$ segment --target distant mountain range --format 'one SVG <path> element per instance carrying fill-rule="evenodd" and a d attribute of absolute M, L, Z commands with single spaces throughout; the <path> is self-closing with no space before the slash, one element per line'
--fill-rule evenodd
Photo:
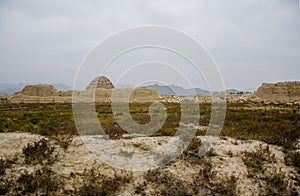
<path fill-rule="evenodd" d="M 0 96 L 7 95 L 11 95 L 15 93 L 16 92 L 21 91 L 26 85 L 37 84 L 35 83 L 20 83 L 16 84 L 12 83 L 7 83 L 9 84 L 0 84 Z M 69 90 L 73 89 L 72 88 L 63 84 L 50 84 L 52 85 L 59 90 L 64 91 Z"/>
<path fill-rule="evenodd" d="M 141 88 L 151 88 L 156 89 L 161 96 L 173 96 L 171 95 L 180 96 L 184 96 L 196 94 L 210 95 L 211 94 L 210 91 L 201 89 L 199 88 L 193 88 L 187 89 L 179 86 L 173 85 L 168 85 L 170 86 L 163 85 L 153 84 L 151 85 L 144 86 Z"/>
<path fill-rule="evenodd" d="M 152 84 L 150 85 L 144 86 L 141 88 L 151 88 L 156 89 L 161 96 L 174 96 L 172 95 L 179 96 L 184 96 L 198 94 L 206 95 L 210 95 L 213 93 L 209 91 L 199 88 L 191 88 L 187 89 L 179 86 L 173 85 L 168 85 L 170 86 L 164 85 Z M 229 94 L 243 94 L 249 92 L 247 91 L 242 91 L 234 89 L 229 89 L 225 91 Z"/>

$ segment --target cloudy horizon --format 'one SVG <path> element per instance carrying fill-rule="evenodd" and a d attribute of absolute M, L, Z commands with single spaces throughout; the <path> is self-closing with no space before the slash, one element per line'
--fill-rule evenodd
<path fill-rule="evenodd" d="M 29 83 L 61 83 L 73 87 L 74 78 L 82 60 L 97 43 L 114 33 L 128 28 L 146 25 L 156 25 L 165 26 L 177 29 L 190 35 L 204 45 L 216 62 L 224 79 L 225 87 L 240 89 L 256 88 L 263 82 L 294 81 L 299 80 L 300 62 L 300 12 L 298 0 L 248 0 L 236 1 L 232 0 L 190 1 L 168 0 L 140 1 L 136 0 L 116 1 L 67 1 L 1 0 L 0 5 L 0 60 L 1 72 L 0 83 L 18 83 L 22 82 Z M 108 73 L 109 78 L 116 82 L 115 75 Z"/>

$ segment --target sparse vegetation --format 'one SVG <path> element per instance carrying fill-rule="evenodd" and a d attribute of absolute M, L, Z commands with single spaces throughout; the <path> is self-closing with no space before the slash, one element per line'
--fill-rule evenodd
<path fill-rule="evenodd" d="M 112 177 L 104 175 L 98 170 L 94 168 L 93 168 L 89 170 L 85 170 L 83 174 L 83 184 L 76 191 L 75 189 L 75 194 L 82 195 L 115 195 L 115 193 L 119 191 L 121 186 L 123 186 L 127 183 L 130 183 L 132 179 L 132 173 L 127 172 L 123 171 L 114 171 L 114 176 Z"/>
<path fill-rule="evenodd" d="M 142 183 L 137 183 L 139 184 L 135 185 L 135 189 L 134 193 L 137 194 L 144 196 L 146 195 L 145 190 L 145 186 L 146 188 L 147 184 L 145 181 Z"/>
<path fill-rule="evenodd" d="M 222 130 L 221 135 L 241 139 L 251 139 L 260 140 L 270 144 L 279 145 L 291 150 L 295 147 L 300 136 L 300 110 L 299 106 L 279 105 L 264 105 L 258 104 L 254 105 L 246 104 L 238 104 L 228 103 L 225 122 Z M 36 133 L 47 136 L 55 135 L 68 132 L 71 135 L 76 135 L 77 133 L 72 114 L 72 108 L 71 104 L 8 104 L 6 105 L 0 105 L 1 112 L 0 117 L 0 132 L 12 132 L 17 130 L 25 132 L 29 132 Z M 167 115 L 166 121 L 159 131 L 153 135 L 160 136 L 174 135 L 179 124 L 181 116 L 180 108 L 180 104 L 176 103 L 163 103 L 166 109 Z M 109 103 L 98 103 L 96 106 L 96 112 L 102 127 L 109 136 L 115 134 L 109 134 L 114 132 L 116 123 Z M 142 125 L 150 121 L 149 109 L 150 103 L 133 103 L 129 105 L 132 118 Z M 199 107 L 200 118 L 199 123 L 206 126 L 210 123 L 211 104 L 200 104 Z M 198 130 L 197 134 L 202 135 L 206 134 L 205 130 Z M 125 132 L 119 127 L 117 133 Z M 122 117 L 120 111 L 116 117 Z"/>
<path fill-rule="evenodd" d="M 282 146 L 288 149 L 291 149 L 295 147 L 297 143 L 300 136 L 300 116 L 299 112 L 292 112 L 295 110 L 299 111 L 300 110 L 299 106 L 292 107 L 287 105 L 283 106 L 272 105 L 262 106 L 258 104 L 254 106 L 243 104 L 228 104 L 225 122 L 221 134 L 225 136 L 228 136 L 240 139 L 249 139 L 260 140 L 265 142 L 269 144 L 273 144 Z"/>
<path fill-rule="evenodd" d="M 181 159 L 186 160 L 192 163 L 195 162 L 197 163 L 201 157 L 199 155 L 199 150 L 201 146 L 201 139 L 197 137 L 194 137 L 191 141 L 188 146 L 181 154 Z"/>
<path fill-rule="evenodd" d="M 107 133 L 110 139 L 118 139 L 122 138 L 123 133 L 124 135 L 124 130 L 120 127 L 118 125 L 114 125 Z"/>
<path fill-rule="evenodd" d="M 57 141 L 60 146 L 61 147 L 66 150 L 71 143 L 73 139 L 73 136 L 69 134 L 60 134 L 58 135 L 49 137 L 52 139 L 56 141 Z"/>
<path fill-rule="evenodd" d="M 217 156 L 217 154 L 213 148 L 209 149 L 211 150 L 208 150 L 207 154 L 206 154 L 208 157 Z"/>
<path fill-rule="evenodd" d="M 172 195 L 176 196 L 183 195 L 193 195 L 193 190 L 188 188 L 187 184 L 182 181 L 177 177 L 168 172 L 162 171 L 160 169 L 156 169 L 154 170 L 150 170 L 144 174 L 144 177 L 146 181 L 154 184 L 155 192 L 152 194 L 159 195 Z"/>
<path fill-rule="evenodd" d="M 58 178 L 54 176 L 54 172 L 49 168 L 47 167 L 43 167 L 43 168 L 35 170 L 34 172 L 30 173 L 26 170 L 20 175 L 16 182 L 17 182 L 17 186 L 16 190 L 18 194 L 35 193 L 38 191 L 42 194 L 46 194 L 47 195 L 51 192 L 55 191 L 60 187 L 63 185 L 61 180 Z"/>
<path fill-rule="evenodd" d="M 25 163 L 30 164 L 38 164 L 36 163 L 43 164 L 51 164 L 54 160 L 53 154 L 54 150 L 54 147 L 51 147 L 47 140 L 44 138 L 34 143 L 28 143 L 22 150 L 22 151 L 25 156 Z"/>
<path fill-rule="evenodd" d="M 6 159 L 2 158 L 0 160 L 0 176 L 4 175 L 5 173 L 5 171 L 9 166 Z"/>
<path fill-rule="evenodd" d="M 275 155 L 271 153 L 270 149 L 268 145 L 264 146 L 263 145 L 259 145 L 254 152 L 245 151 L 244 154 L 243 160 L 248 170 L 248 175 L 249 177 L 253 177 L 259 173 L 261 172 L 263 173 L 264 172 L 266 168 L 263 166 L 266 164 L 275 162 Z"/>
<path fill-rule="evenodd" d="M 300 152 L 298 151 L 290 150 L 286 150 L 284 151 L 285 155 L 284 160 L 285 160 L 285 164 L 289 166 L 291 165 L 295 167 L 300 171 Z"/>
<path fill-rule="evenodd" d="M 244 152 L 244 156 L 243 160 L 248 170 L 248 178 L 254 178 L 257 182 L 262 181 L 264 182 L 265 186 L 264 190 L 266 195 L 295 195 L 296 192 L 290 187 L 287 179 L 286 178 L 286 174 L 279 169 L 272 165 L 268 165 L 268 163 L 274 163 L 275 157 L 270 151 L 269 147 L 260 145 L 255 152 Z"/>
<path fill-rule="evenodd" d="M 213 190 L 213 192 L 221 195 L 225 195 L 232 196 L 237 195 L 236 190 L 237 182 L 237 178 L 235 176 L 231 176 L 229 177 L 224 177 L 226 178 L 221 180 L 223 181 L 221 182 L 214 183 Z"/>
<path fill-rule="evenodd" d="M 263 181 L 264 179 L 266 183 L 265 192 L 268 195 L 297 195 L 297 192 L 293 191 L 295 190 L 290 190 L 288 183 L 287 179 L 286 181 L 285 173 L 284 173 L 280 170 L 273 169 L 273 171 L 263 177 Z"/>
<path fill-rule="evenodd" d="M 139 184 L 136 188 L 141 193 L 147 185 L 147 182 L 154 185 L 154 192 L 150 194 L 161 195 L 222 195 L 236 195 L 237 179 L 235 176 L 225 177 L 221 179 L 216 179 L 216 172 L 212 170 L 212 161 L 208 158 L 202 158 L 200 163 L 201 167 L 198 173 L 193 174 L 188 181 L 183 181 L 177 176 L 169 172 L 162 169 L 155 169 L 144 173 L 144 178 L 146 181 L 143 185 Z"/>

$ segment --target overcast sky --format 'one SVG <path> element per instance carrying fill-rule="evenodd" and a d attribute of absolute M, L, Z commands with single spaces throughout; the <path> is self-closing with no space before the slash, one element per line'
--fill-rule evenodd
<path fill-rule="evenodd" d="M 179 0 L 153 0 L 149 1 L 135 0 L 104 1 L 88 0 L 77 1 L 71 0 L 45 0 L 41 1 L 35 0 L 0 0 L 0 83 L 36 82 L 41 83 L 62 83 L 73 87 L 74 78 L 81 61 L 91 48 L 108 36 L 115 32 L 132 27 L 143 25 L 161 25 L 171 27 L 187 33 L 203 44 L 211 54 L 218 65 L 222 74 L 226 88 L 235 88 L 239 89 L 256 88 L 263 82 L 289 81 L 300 80 L 300 12 L 298 0 L 191 0 L 187 1 Z"/>

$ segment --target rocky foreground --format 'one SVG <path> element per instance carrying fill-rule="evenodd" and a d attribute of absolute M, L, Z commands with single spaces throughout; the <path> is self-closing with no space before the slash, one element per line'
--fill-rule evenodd
<path fill-rule="evenodd" d="M 276 146 L 253 140 L 237 140 L 227 137 L 221 137 L 209 152 L 203 158 L 194 155 L 201 143 L 201 137 L 196 138 L 187 149 L 178 158 L 164 166 L 152 170 L 141 172 L 132 172 L 113 168 L 98 160 L 96 156 L 88 150 L 79 136 L 64 138 L 47 138 L 37 135 L 26 133 L 0 133 L 0 162 L 1 166 L 0 173 L 0 194 L 15 195 L 25 194 L 32 195 L 39 194 L 70 195 L 273 195 L 299 195 L 300 191 L 299 181 L 300 177 L 298 168 L 290 162 L 291 157 L 287 156 L 286 152 L 282 147 Z M 120 139 L 126 145 L 141 151 L 151 150 L 156 144 L 162 143 L 169 137 L 153 137 L 149 138 L 134 138 Z M 299 145 L 295 151 L 299 152 Z"/>

